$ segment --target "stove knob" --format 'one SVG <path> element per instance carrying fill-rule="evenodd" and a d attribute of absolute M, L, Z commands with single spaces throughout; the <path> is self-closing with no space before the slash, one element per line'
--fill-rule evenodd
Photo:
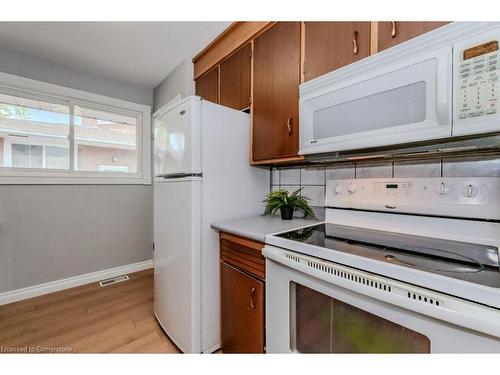
<path fill-rule="evenodd" d="M 336 185 L 334 190 L 336 194 L 341 194 L 344 190 L 342 186 L 340 185 Z"/>
<path fill-rule="evenodd" d="M 447 195 L 449 193 L 450 189 L 448 185 L 446 183 L 442 182 L 441 184 L 437 186 L 437 193 L 440 195 Z"/>
<path fill-rule="evenodd" d="M 357 191 L 357 184 L 355 183 L 349 183 L 348 186 L 348 191 L 351 193 L 353 193 Z"/>
<path fill-rule="evenodd" d="M 462 191 L 462 195 L 465 197 L 472 198 L 478 195 L 478 190 L 477 186 L 470 184 L 469 184 L 465 186 Z"/>

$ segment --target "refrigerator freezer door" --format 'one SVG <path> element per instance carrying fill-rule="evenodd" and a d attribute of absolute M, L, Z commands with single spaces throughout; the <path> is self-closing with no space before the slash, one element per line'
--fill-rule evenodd
<path fill-rule="evenodd" d="M 197 173 L 201 172 L 201 98 L 191 97 L 180 102 L 162 115 L 154 119 L 154 141 L 155 145 L 154 164 L 154 177 L 160 177 L 175 173 Z"/>
<path fill-rule="evenodd" d="M 154 292 L 155 296 L 154 307 L 155 314 L 167 334 L 184 353 L 200 353 L 202 349 L 200 333 L 201 328 L 200 251 L 200 238 L 201 190 L 202 182 L 200 178 L 185 178 L 165 181 L 154 185 L 154 241 L 155 245 L 154 256 Z"/>

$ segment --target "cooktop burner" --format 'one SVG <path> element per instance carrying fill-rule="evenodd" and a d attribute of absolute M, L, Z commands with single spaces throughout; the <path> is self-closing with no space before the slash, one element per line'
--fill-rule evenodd
<path fill-rule="evenodd" d="M 442 275 L 491 287 L 500 287 L 500 272 L 499 249 L 491 246 L 412 235 L 325 223 L 280 234 L 276 236 L 291 240 L 372 259 Z"/>

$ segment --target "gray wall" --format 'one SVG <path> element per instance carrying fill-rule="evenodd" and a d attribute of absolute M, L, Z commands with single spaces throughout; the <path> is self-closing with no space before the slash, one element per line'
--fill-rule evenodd
<path fill-rule="evenodd" d="M 153 99 L 154 97 L 153 111 L 157 110 L 162 106 L 170 101 L 174 97 L 179 94 L 183 97 L 181 98 L 194 94 L 195 88 L 193 78 L 193 64 L 191 59 L 185 59 L 167 76 L 164 79 L 154 90 Z"/>
<path fill-rule="evenodd" d="M 152 255 L 152 190 L 150 186 L 133 185 L 68 185 L 60 186 L 38 185 L 2 185 L 0 189 L 0 293 L 64 278 L 151 259 Z"/>
<path fill-rule="evenodd" d="M 152 105 L 153 101 L 153 91 L 151 88 L 134 86 L 128 83 L 97 76 L 65 66 L 52 63 L 30 56 L 6 49 L 0 49 L 0 71 L 6 73 L 64 86 L 133 102 L 141 104 Z"/>
<path fill-rule="evenodd" d="M 51 281 L 151 259 L 153 232 L 152 186 L 138 185 L 0 185 L 0 293 Z M 10 51 L 0 50 L 0 71 L 147 105 L 152 105 L 152 90 L 88 74 Z"/>

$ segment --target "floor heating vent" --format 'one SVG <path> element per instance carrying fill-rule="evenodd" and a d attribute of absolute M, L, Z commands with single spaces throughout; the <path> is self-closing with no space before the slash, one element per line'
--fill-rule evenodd
<path fill-rule="evenodd" d="M 103 280 L 99 282 L 100 286 L 103 287 L 111 285 L 129 280 L 129 279 L 128 275 L 123 275 L 119 276 Z"/>

